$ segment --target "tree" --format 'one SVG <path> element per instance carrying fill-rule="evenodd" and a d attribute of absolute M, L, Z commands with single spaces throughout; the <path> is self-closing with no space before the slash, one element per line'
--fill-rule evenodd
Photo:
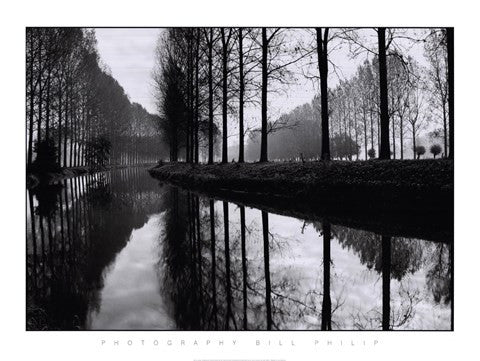
<path fill-rule="evenodd" d="M 375 149 L 374 148 L 370 148 L 368 151 L 368 156 L 370 159 L 374 159 L 376 155 Z"/>
<path fill-rule="evenodd" d="M 322 125 L 321 129 L 322 133 L 322 143 L 321 160 L 330 160 L 329 128 L 328 111 L 328 40 L 329 28 L 326 27 L 322 38 L 322 28 L 316 28 L 317 44 L 318 68 L 319 68 L 321 87 L 321 109 L 322 119 L 321 123 Z"/>
<path fill-rule="evenodd" d="M 278 28 L 270 29 L 269 33 L 266 28 L 262 28 L 261 42 L 260 44 L 262 53 L 261 60 L 261 73 L 262 77 L 261 88 L 261 135 L 260 158 L 260 162 L 268 162 L 268 134 L 275 131 L 277 124 L 268 122 L 268 106 L 267 101 L 270 82 L 276 82 L 281 84 L 285 84 L 291 76 L 291 72 L 286 68 L 312 53 L 312 51 L 296 56 L 300 49 L 287 51 L 287 43 L 289 43 L 286 38 L 286 33 L 284 29 Z M 287 58 L 284 57 L 285 54 L 289 54 Z"/>
<path fill-rule="evenodd" d="M 410 92 L 407 105 L 409 107 L 407 112 L 408 118 L 407 118 L 412 136 L 412 140 L 413 158 L 415 158 L 416 150 L 416 139 L 420 131 L 424 128 L 425 124 L 425 118 L 423 114 L 423 95 L 420 89 L 418 88 Z"/>
<path fill-rule="evenodd" d="M 332 157 L 335 158 L 352 160 L 353 156 L 358 154 L 360 147 L 351 137 L 339 134 L 335 134 L 335 135 L 332 139 L 332 147 L 331 145 L 332 153 Z"/>
<path fill-rule="evenodd" d="M 386 51 L 387 47 L 385 44 L 385 28 L 378 28 L 378 41 L 379 63 L 380 89 L 380 108 L 381 130 L 381 136 L 379 156 L 380 159 L 390 159 L 389 123 L 388 100 L 387 68 L 386 57 Z"/>
<path fill-rule="evenodd" d="M 430 152 L 436 159 L 436 156 L 442 152 L 442 149 L 440 145 L 439 144 L 435 144 L 430 147 Z"/>
<path fill-rule="evenodd" d="M 243 29 L 239 27 L 238 31 L 238 35 L 239 61 L 239 149 L 238 162 L 243 164 L 244 160 L 244 101 L 245 81 L 244 66 L 243 43 Z"/>
<path fill-rule="evenodd" d="M 450 145 L 449 158 L 453 160 L 454 154 L 454 32 L 453 28 L 447 28 L 447 51 L 448 77 L 448 97 L 449 119 L 449 139 Z"/>
<path fill-rule="evenodd" d="M 223 93 L 222 102 L 222 118 L 223 122 L 222 135 L 222 163 L 228 163 L 228 151 L 227 142 L 228 136 L 227 132 L 228 92 L 228 60 L 230 53 L 229 45 L 233 33 L 233 29 L 229 27 L 228 36 L 225 31 L 225 27 L 220 29 L 221 34 L 222 50 L 222 89 Z"/>
<path fill-rule="evenodd" d="M 417 155 L 417 159 L 420 159 L 421 156 L 425 154 L 426 150 L 425 147 L 420 145 L 421 146 L 416 146 L 415 148 L 415 152 Z"/>

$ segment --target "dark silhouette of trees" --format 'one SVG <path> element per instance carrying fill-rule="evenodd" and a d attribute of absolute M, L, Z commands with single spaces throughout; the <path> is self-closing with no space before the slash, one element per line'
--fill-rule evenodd
<path fill-rule="evenodd" d="M 436 159 L 436 156 L 442 152 L 442 149 L 440 145 L 436 144 L 435 144 L 430 147 L 430 152 Z"/>
<path fill-rule="evenodd" d="M 428 77 L 428 86 L 430 91 L 430 95 L 429 99 L 434 115 L 440 111 L 441 114 L 443 133 L 443 143 L 446 155 L 448 152 L 448 125 L 449 121 L 448 110 L 448 58 L 446 42 L 446 30 L 434 30 L 431 30 L 424 47 L 426 57 L 430 65 L 429 69 L 427 73 Z"/>
<path fill-rule="evenodd" d="M 87 144 L 93 139 L 104 136 L 111 144 L 111 152 L 106 163 L 111 165 L 153 162 L 163 155 L 163 149 L 154 126 L 154 117 L 139 105 L 131 104 L 123 89 L 107 70 L 102 68 L 96 48 L 95 31 L 76 28 L 26 28 L 26 63 L 27 95 L 26 112 L 28 121 L 27 130 L 27 167 L 31 167 L 35 159 L 34 149 L 36 143 L 52 144 L 56 150 L 56 165 L 63 167 L 71 167 L 86 166 Z M 135 117 L 134 110 L 141 107 L 142 117 Z"/>
<path fill-rule="evenodd" d="M 375 149 L 374 148 L 370 148 L 368 151 L 368 156 L 370 159 L 374 159 L 376 155 Z"/>
<path fill-rule="evenodd" d="M 450 146 L 448 158 L 453 159 L 454 155 L 454 32 L 453 28 L 447 28 L 447 54 L 448 76 L 448 103 L 449 125 L 449 140 Z"/>
<path fill-rule="evenodd" d="M 352 160 L 353 156 L 357 156 L 359 151 L 360 147 L 355 141 L 348 136 L 337 134 L 336 133 L 332 139 L 331 146 L 331 152 L 332 158 Z"/>
<path fill-rule="evenodd" d="M 425 147 L 420 145 L 421 146 L 416 146 L 415 148 L 415 152 L 417 156 L 417 159 L 421 159 L 419 158 L 426 153 L 426 151 Z"/>
<path fill-rule="evenodd" d="M 337 134 L 351 140 L 348 160 L 368 159 L 368 149 L 374 149 L 380 159 L 399 158 L 404 160 L 406 141 L 414 143 L 409 149 L 413 150 L 422 131 L 430 128 L 440 103 L 427 107 L 424 100 L 437 84 L 442 88 L 443 110 L 448 110 L 445 104 L 447 83 L 442 66 L 435 68 L 435 62 L 430 62 L 430 70 L 439 74 L 436 84 L 426 82 L 425 69 L 413 58 L 408 55 L 408 46 L 423 41 L 426 56 L 436 56 L 435 47 L 439 41 L 435 36 L 419 37 L 407 29 L 381 28 L 375 29 L 375 41 L 369 41 L 368 29 L 345 29 L 317 28 L 305 33 L 312 38 L 305 47 L 302 37 L 294 37 L 299 30 L 275 28 L 209 28 L 195 29 L 175 28 L 164 31 L 160 44 L 172 54 L 181 74 L 177 85 L 184 98 L 184 105 L 178 104 L 180 114 L 185 116 L 176 118 L 180 131 L 179 149 L 187 162 L 199 162 L 203 152 L 209 163 L 213 163 L 219 149 L 222 163 L 228 161 L 229 123 L 235 114 L 238 119 L 238 161 L 280 159 L 297 159 L 302 154 L 305 159 L 332 158 L 331 141 Z M 320 90 L 312 102 L 314 119 L 307 119 L 297 110 L 302 119 L 295 119 L 292 113 L 283 114 L 273 119 L 268 109 L 269 94 L 288 91 L 287 87 L 294 78 L 293 65 L 308 57 L 308 66 L 315 65 L 320 76 L 304 74 L 306 78 L 319 78 Z M 328 87 L 329 62 L 336 75 L 339 69 L 330 60 L 328 54 L 346 43 L 354 57 L 362 53 L 368 55 L 351 78 L 341 79 L 335 87 Z M 259 105 L 261 117 L 259 128 L 252 128 L 245 123 L 246 104 Z M 318 141 L 320 150 L 313 146 L 305 147 L 293 137 L 304 136 L 303 142 Z M 318 134 L 307 134 L 305 122 L 309 122 Z M 277 139 L 282 139 L 285 150 L 278 146 Z M 316 62 L 311 61 L 312 54 L 316 52 Z M 245 137 L 248 133 L 250 137 L 245 148 Z M 362 147 L 361 152 L 356 150 L 355 144 Z M 335 44 L 327 45 L 335 38 Z"/>

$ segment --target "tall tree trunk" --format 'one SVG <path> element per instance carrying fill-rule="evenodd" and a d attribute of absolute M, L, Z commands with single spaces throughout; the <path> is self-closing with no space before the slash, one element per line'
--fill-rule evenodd
<path fill-rule="evenodd" d="M 212 295 L 213 309 L 212 309 L 214 320 L 215 330 L 219 329 L 218 328 L 217 306 L 216 297 L 216 272 L 215 237 L 215 216 L 214 203 L 213 199 L 210 199 L 210 227 L 211 249 L 211 254 L 212 262 L 211 260 L 212 274 L 211 282 L 212 284 Z"/>
<path fill-rule="evenodd" d="M 396 159 L 396 152 L 395 135 L 395 123 L 393 115 L 392 118 L 392 139 L 393 155 L 393 159 Z"/>
<path fill-rule="evenodd" d="M 370 120 L 371 142 L 371 149 L 375 149 L 374 144 L 374 125 L 373 112 L 374 111 L 370 110 Z"/>
<path fill-rule="evenodd" d="M 62 122 L 62 99 L 61 84 L 61 80 L 59 80 L 59 86 L 58 107 L 58 156 L 57 160 L 60 167 L 61 164 L 62 146 L 62 128 L 61 130 Z"/>
<path fill-rule="evenodd" d="M 222 163 L 228 163 L 227 132 L 227 111 L 228 91 L 227 86 L 228 68 L 228 58 L 227 60 L 228 53 L 228 41 L 225 34 L 225 28 L 221 28 L 222 46 Z"/>
<path fill-rule="evenodd" d="M 446 157 L 448 153 L 448 134 L 447 117 L 447 113 L 446 106 L 445 102 L 442 103 L 443 121 L 443 125 L 444 145 L 444 153 Z"/>
<path fill-rule="evenodd" d="M 403 116 L 404 115 L 400 116 L 400 157 L 403 161 L 404 156 L 403 154 L 404 136 L 403 131 L 404 133 L 403 124 Z"/>
<path fill-rule="evenodd" d="M 320 78 L 321 100 L 321 118 L 322 116 L 321 125 L 322 138 L 321 149 L 321 160 L 330 161 L 329 127 L 328 110 L 328 38 L 329 28 L 325 28 L 323 39 L 322 36 L 322 28 L 316 28 L 317 53 Z"/>
<path fill-rule="evenodd" d="M 382 330 L 390 330 L 390 288 L 391 266 L 391 238 L 386 236 L 382 236 L 381 241 L 382 239 Z"/>
<path fill-rule="evenodd" d="M 266 32 L 266 28 L 262 28 L 262 77 L 261 100 L 261 141 L 260 162 L 267 162 L 268 160 L 267 128 L 267 92 L 268 86 L 267 61 L 267 54 L 268 46 Z"/>
<path fill-rule="evenodd" d="M 200 110 L 199 109 L 199 63 L 200 59 L 199 50 L 200 34 L 199 29 L 197 29 L 196 38 L 195 66 L 195 138 L 194 142 L 195 150 L 194 159 L 195 163 L 199 163 L 199 123 L 200 119 L 199 114 Z"/>
<path fill-rule="evenodd" d="M 416 153 L 416 131 L 414 126 L 412 126 L 412 139 L 413 151 L 413 155 L 412 159 L 413 159 L 417 158 L 415 157 Z"/>
<path fill-rule="evenodd" d="M 380 101 L 381 135 L 379 157 L 381 159 L 390 159 L 389 125 L 388 102 L 388 94 L 387 71 L 386 56 L 385 33 L 385 28 L 378 28 L 378 38 L 379 60 L 380 95 Z"/>
<path fill-rule="evenodd" d="M 208 79 L 209 99 L 208 103 L 209 111 L 209 130 L 208 137 L 209 141 L 208 148 L 209 149 L 208 154 L 208 164 L 213 164 L 213 73 L 212 69 L 213 65 L 213 57 L 212 53 L 213 43 L 213 30 L 214 29 L 210 28 L 208 47 Z"/>
<path fill-rule="evenodd" d="M 246 248 L 245 223 L 245 206 L 240 206 L 240 215 L 241 237 L 241 241 L 242 263 L 243 287 L 243 330 L 247 330 L 248 325 L 247 318 L 247 275 L 248 277 L 247 270 Z"/>
<path fill-rule="evenodd" d="M 367 129 L 367 125 L 366 110 L 364 106 L 363 111 L 364 130 L 364 140 L 365 160 L 369 159 L 368 158 L 368 142 Z"/>
<path fill-rule="evenodd" d="M 270 271 L 269 264 L 270 266 L 269 257 L 269 235 L 268 214 L 266 211 L 262 211 L 262 222 L 263 234 L 264 256 L 265 280 L 265 292 L 266 312 L 267 326 L 267 330 L 272 330 L 272 323 L 271 296 L 271 290 Z"/>
<path fill-rule="evenodd" d="M 66 79 L 65 90 L 65 122 L 64 129 L 63 150 L 63 167 L 67 167 L 67 144 L 68 126 L 69 126 L 68 122 L 69 114 L 69 93 L 68 82 L 68 78 Z"/>
<path fill-rule="evenodd" d="M 46 105 L 46 110 L 45 131 L 45 139 L 48 141 L 50 137 L 50 100 L 51 80 L 51 70 L 48 70 L 47 80 L 47 84 Z"/>
<path fill-rule="evenodd" d="M 225 256 L 225 265 L 226 271 L 225 275 L 226 279 L 226 298 L 227 306 L 225 324 L 225 329 L 229 331 L 229 321 L 232 317 L 232 294 L 231 285 L 230 262 L 230 256 L 229 233 L 229 215 L 228 202 L 223 201 L 224 229 L 224 234 Z"/>
<path fill-rule="evenodd" d="M 30 71 L 29 82 L 30 92 L 29 97 L 30 102 L 29 109 L 29 135 L 28 144 L 27 163 L 29 167 L 32 164 L 33 152 L 33 143 L 34 109 L 34 98 L 35 94 L 34 83 L 33 76 L 34 78 L 34 43 L 33 39 L 34 39 L 33 29 L 30 29 L 29 35 L 30 37 L 30 66 L 29 73 Z"/>
<path fill-rule="evenodd" d="M 38 73 L 39 94 L 38 97 L 38 108 L 37 129 L 37 143 L 41 141 L 41 135 L 42 113 L 42 106 L 43 102 L 42 93 L 43 88 L 42 85 L 42 44 L 41 35 L 40 35 L 38 51 L 38 68 L 39 66 Z"/>
<path fill-rule="evenodd" d="M 242 28 L 239 28 L 239 84 L 239 144 L 239 153 L 238 162 L 243 164 L 244 160 L 244 91 L 245 85 L 244 74 L 243 43 L 243 37 Z"/>
<path fill-rule="evenodd" d="M 454 158 L 454 28 L 447 28 L 447 54 L 448 58 L 447 62 L 448 66 L 448 98 L 449 130 L 449 158 L 452 159 Z"/>
<path fill-rule="evenodd" d="M 74 126 L 76 123 L 75 111 L 73 101 L 72 94 L 70 94 L 70 142 L 69 167 L 73 167 L 73 149 L 75 133 L 74 130 Z"/>
<path fill-rule="evenodd" d="M 323 278 L 323 295 L 321 325 L 321 330 L 331 330 L 331 307 L 330 284 L 330 272 L 331 254 L 330 250 L 331 236 L 331 226 L 328 221 L 324 221 L 323 224 Z"/>

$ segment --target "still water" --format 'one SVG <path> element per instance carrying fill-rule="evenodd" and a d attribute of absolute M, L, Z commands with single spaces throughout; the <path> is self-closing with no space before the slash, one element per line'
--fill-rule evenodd
<path fill-rule="evenodd" d="M 142 168 L 131 168 L 69 179 L 48 187 L 37 188 L 27 193 L 27 330 L 152 330 L 450 330 L 452 323 L 452 244 L 447 242 L 387 236 L 324 222 L 309 222 L 209 198 L 158 182 Z"/>

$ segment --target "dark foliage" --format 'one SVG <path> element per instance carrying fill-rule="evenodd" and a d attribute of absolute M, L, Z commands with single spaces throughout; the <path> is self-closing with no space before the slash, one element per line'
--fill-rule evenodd
<path fill-rule="evenodd" d="M 35 143 L 34 152 L 36 153 L 36 157 L 30 169 L 31 171 L 36 173 L 43 174 L 51 172 L 51 173 L 60 171 L 60 167 L 57 161 L 57 149 L 52 139 L 45 139 Z"/>
<path fill-rule="evenodd" d="M 104 136 L 99 136 L 87 141 L 86 148 L 86 158 L 87 164 L 90 168 L 91 172 L 92 171 L 104 170 L 106 165 L 109 158 L 111 147 L 111 142 Z"/>

